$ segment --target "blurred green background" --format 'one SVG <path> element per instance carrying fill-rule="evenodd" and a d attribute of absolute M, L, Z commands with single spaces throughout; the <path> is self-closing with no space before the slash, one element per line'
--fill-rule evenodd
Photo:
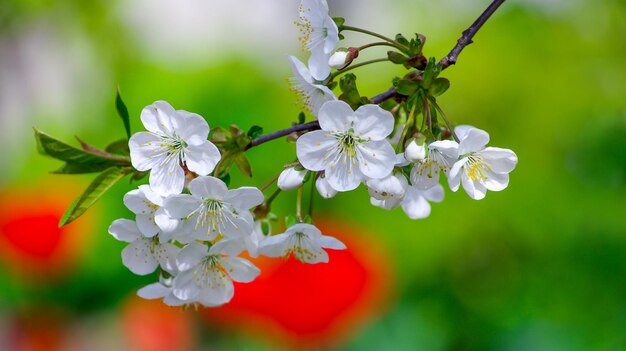
<path fill-rule="evenodd" d="M 353 229 L 349 235 L 364 246 L 380 250 L 391 271 L 381 307 L 372 306 L 341 338 L 311 348 L 351 350 L 625 350 L 626 340 L 626 2 L 619 0 L 507 0 L 445 75 L 453 86 L 439 101 L 454 124 L 471 124 L 491 133 L 491 145 L 515 150 L 520 160 L 507 189 L 475 202 L 464 194 L 447 191 L 444 203 L 434 205 L 430 218 L 412 222 L 399 210 L 389 212 L 370 206 L 364 187 L 329 201 L 316 200 L 317 216 L 335 218 Z M 10 0 L 0 3 L 0 205 L 3 212 L 0 271 L 0 349 L 159 349 L 133 340 L 130 295 L 155 277 L 136 277 L 122 266 L 119 254 L 124 245 L 107 234 L 107 227 L 115 218 L 130 217 L 120 198 L 136 185 L 118 184 L 71 232 L 52 240 L 42 237 L 51 230 L 26 221 L 24 227 L 8 228 L 12 212 L 45 219 L 47 210 L 57 216 L 88 183 L 91 176 L 55 176 L 47 174 L 61 164 L 37 153 L 31 127 L 36 127 L 70 143 L 75 135 L 99 147 L 125 136 L 113 103 L 118 85 L 129 108 L 133 132 L 141 130 L 139 111 L 156 100 L 167 100 L 176 108 L 200 113 L 212 126 L 236 124 L 245 129 L 257 123 L 269 131 L 281 129 L 296 121 L 299 107 L 285 80 L 291 75 L 285 56 L 292 53 L 304 60 L 298 41 L 296 0 L 259 1 L 84 1 Z M 425 54 L 440 58 L 447 53 L 461 33 L 490 2 L 484 0 L 329 1 L 333 15 L 346 17 L 347 23 L 387 34 L 420 32 L 427 36 Z M 236 323 L 225 329 L 213 330 L 191 312 L 175 316 L 186 320 L 175 325 L 193 330 L 172 332 L 180 349 L 269 350 L 293 347 L 281 341 L 238 330 Z M 234 172 L 233 185 L 261 185 L 295 157 L 295 147 L 280 139 L 249 151 L 255 174 L 252 182 Z M 381 64 L 356 70 L 361 94 L 371 96 L 387 89 L 393 76 L 404 73 L 398 66 Z M 290 193 L 278 200 L 277 212 L 288 214 L 296 197 Z M 358 46 L 371 40 L 363 35 L 347 33 L 344 46 Z M 384 56 L 384 49 L 371 49 L 363 58 Z M 28 245 L 40 245 L 28 257 Z M 33 267 L 21 259 L 33 256 Z M 63 246 L 60 255 L 49 248 Z"/>

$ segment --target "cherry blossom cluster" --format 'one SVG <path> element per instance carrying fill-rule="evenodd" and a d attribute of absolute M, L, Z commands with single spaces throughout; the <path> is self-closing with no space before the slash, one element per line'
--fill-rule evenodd
<path fill-rule="evenodd" d="M 305 223 L 294 224 L 284 233 L 268 237 L 263 232 L 259 221 L 255 221 L 250 210 L 264 202 L 264 196 L 258 188 L 244 187 L 229 190 L 223 181 L 210 175 L 221 158 L 219 149 L 207 139 L 209 135 L 209 125 L 201 116 L 181 110 L 174 110 L 167 102 L 158 101 L 142 110 L 141 119 L 147 131 L 134 134 L 129 141 L 132 166 L 141 171 L 150 171 L 149 185 L 142 185 L 124 195 L 124 205 L 135 214 L 135 220 L 119 219 L 111 224 L 109 231 L 116 239 L 130 243 L 122 252 L 122 263 L 135 274 L 144 275 L 152 273 L 159 267 L 159 281 L 143 288 L 137 293 L 144 298 L 162 298 L 166 304 L 176 306 L 197 303 L 207 306 L 219 306 L 230 301 L 234 293 L 233 281 L 250 282 L 260 274 L 260 270 L 248 260 L 238 256 L 244 252 L 250 256 L 287 257 L 292 254 L 298 259 L 307 263 L 328 262 L 328 255 L 322 248 L 344 249 L 345 245 L 333 237 L 325 236 L 313 225 Z"/>
<path fill-rule="evenodd" d="M 309 53 L 307 65 L 292 55 L 287 58 L 293 74 L 290 83 L 302 105 L 315 119 L 305 124 L 306 113 L 302 112 L 291 128 L 263 135 L 261 126 L 252 126 L 246 133 L 237 126 L 209 128 L 207 121 L 198 114 L 175 109 L 166 101 L 158 101 L 144 108 L 139 116 L 146 131 L 131 133 L 128 111 L 118 92 L 116 107 L 125 127 L 127 139 L 111 143 L 103 151 L 81 141 L 81 150 L 35 130 L 41 151 L 66 163 L 56 172 L 69 174 L 100 173 L 60 220 L 62 226 L 78 218 L 113 184 L 127 176 L 136 181 L 149 175 L 147 183 L 124 195 L 124 204 L 135 216 L 131 219 L 117 219 L 109 226 L 109 233 L 118 240 L 128 243 L 121 253 L 123 265 L 138 276 L 157 272 L 158 280 L 137 292 L 143 298 L 160 299 L 172 306 L 198 304 L 209 307 L 227 304 L 234 295 L 234 282 L 248 283 L 262 274 L 252 261 L 259 256 L 295 258 L 305 263 L 325 263 L 329 261 L 327 250 L 341 250 L 347 247 L 336 238 L 324 235 L 312 222 L 315 191 L 325 200 L 365 185 L 372 205 L 389 210 L 399 207 L 413 220 L 430 216 L 432 202 L 441 202 L 444 197 L 441 175 L 453 193 L 462 187 L 473 200 L 483 199 L 489 191 L 500 191 L 506 188 L 518 160 L 514 151 L 488 146 L 490 135 L 481 129 L 465 125 L 453 127 L 437 100 L 451 85 L 447 79 L 438 75 L 455 62 L 458 54 L 497 7 L 490 6 L 474 25 L 466 30 L 449 55 L 439 60 L 424 56 L 425 35 L 417 34 L 411 39 L 399 34 L 392 38 L 367 30 L 345 25 L 343 18 L 331 18 L 326 0 L 301 0 L 297 25 L 300 31 L 303 50 Z M 246 150 L 281 137 L 295 141 L 296 160 L 282 167 L 279 174 L 260 188 L 246 186 L 230 189 L 230 173 L 235 164 L 244 176 L 252 176 L 252 166 L 246 155 Z M 391 63 L 409 71 L 391 80 L 392 88 L 369 99 L 358 92 L 355 75 L 347 72 L 362 66 L 381 62 Z M 285 232 L 271 233 L 277 217 L 270 207 L 280 192 L 297 191 L 296 213 L 285 215 Z M 376 41 L 349 48 L 337 47 L 349 30 L 376 37 Z M 384 58 L 355 63 L 360 52 L 371 47 L 390 47 Z M 306 183 L 311 184 L 307 214 L 303 210 L 303 190 Z M 263 194 L 276 183 L 276 190 Z M 338 86 L 342 94 L 333 93 Z"/>

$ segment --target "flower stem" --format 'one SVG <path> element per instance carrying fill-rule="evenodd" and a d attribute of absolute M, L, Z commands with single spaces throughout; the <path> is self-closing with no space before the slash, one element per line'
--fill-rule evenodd
<path fill-rule="evenodd" d="M 326 81 L 329 82 L 331 81 L 339 75 L 354 69 L 360 67 L 375 63 L 388 61 L 388 58 L 377 58 L 379 59 L 374 59 L 366 61 L 353 65 L 351 65 L 344 69 L 336 71 L 328 77 Z"/>
<path fill-rule="evenodd" d="M 277 180 L 282 172 L 282 171 L 273 177 L 263 185 L 260 189 L 261 191 L 265 191 L 270 186 Z"/>
<path fill-rule="evenodd" d="M 387 46 L 397 48 L 396 46 L 388 42 L 374 42 L 372 43 L 366 44 L 357 48 L 357 49 L 359 52 L 367 48 L 378 46 Z"/>
<path fill-rule="evenodd" d="M 311 177 L 311 186 L 309 202 L 308 211 L 308 216 L 312 217 L 314 202 L 315 186 L 315 182 L 318 176 L 319 176 L 319 172 L 314 175 L 316 176 Z"/>
<path fill-rule="evenodd" d="M 390 38 L 378 33 L 368 30 L 356 27 L 342 25 L 344 26 L 341 26 L 340 30 L 344 30 L 362 33 L 365 34 L 379 38 L 391 44 L 395 47 L 404 52 L 408 51 L 408 48 L 400 44 L 396 41 Z"/>
<path fill-rule="evenodd" d="M 443 110 L 442 110 L 433 97 L 429 98 L 429 99 L 435 108 L 442 116 L 447 127 L 450 131 L 453 138 L 458 144 L 459 140 L 452 126 Z"/>
<path fill-rule="evenodd" d="M 432 118 L 431 113 L 430 106 L 428 103 L 427 97 L 426 99 L 425 97 L 423 101 L 424 103 L 424 117 L 427 122 L 428 126 L 428 130 L 432 133 Z"/>
<path fill-rule="evenodd" d="M 303 222 L 302 211 L 302 204 L 303 192 L 303 188 L 302 186 L 298 188 L 297 195 L 297 200 L 296 215 L 299 222 Z"/>
<path fill-rule="evenodd" d="M 265 200 L 265 204 L 269 210 L 270 207 L 271 209 L 271 204 L 275 199 L 281 192 L 282 190 L 279 188 L 278 188 Z"/>

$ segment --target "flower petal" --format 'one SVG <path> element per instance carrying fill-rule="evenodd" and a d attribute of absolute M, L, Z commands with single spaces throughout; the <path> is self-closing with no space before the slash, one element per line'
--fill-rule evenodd
<path fill-rule="evenodd" d="M 129 140 L 129 145 L 131 161 L 133 167 L 140 171 L 147 171 L 158 165 L 161 161 L 161 154 L 160 137 L 152 133 L 144 132 L 140 132 L 133 134 Z"/>
<path fill-rule="evenodd" d="M 247 260 L 239 257 L 225 257 L 221 259 L 221 264 L 232 279 L 233 280 L 238 282 L 247 283 L 252 281 L 260 274 L 261 270 Z"/>
<path fill-rule="evenodd" d="M 198 208 L 201 204 L 201 200 L 197 198 L 192 195 L 187 194 L 171 195 L 165 199 L 163 208 L 165 209 L 167 216 L 168 214 L 171 218 L 178 219 L 184 218 L 188 216 Z"/>
<path fill-rule="evenodd" d="M 145 275 L 154 272 L 158 265 L 158 261 L 152 253 L 153 242 L 149 239 L 140 239 L 131 243 L 122 250 L 122 261 L 125 266 L 134 273 L 138 275 Z"/>
<path fill-rule="evenodd" d="M 469 177 L 466 172 L 462 172 L 461 181 L 463 187 L 466 192 L 471 198 L 475 200 L 479 200 L 483 199 L 486 195 L 487 190 L 483 184 L 479 181 L 472 181 Z"/>
<path fill-rule="evenodd" d="M 356 189 L 365 178 L 365 177 L 357 165 L 353 164 L 353 162 L 345 159 L 348 158 L 343 154 L 335 165 L 330 167 L 325 170 L 325 177 L 331 187 L 337 191 L 343 191 L 341 192 L 350 191 Z"/>
<path fill-rule="evenodd" d="M 468 131 L 464 139 L 460 139 L 458 155 L 465 155 L 469 153 L 476 152 L 483 150 L 489 141 L 489 134 L 481 129 L 473 128 Z"/>
<path fill-rule="evenodd" d="M 177 110 L 175 114 L 172 115 L 172 121 L 173 127 L 177 135 L 190 145 L 199 145 L 207 140 L 209 133 L 209 126 L 206 120 L 200 115 L 183 110 Z"/>
<path fill-rule="evenodd" d="M 340 100 L 332 100 L 334 101 L 329 101 L 323 104 L 318 113 L 318 119 L 320 126 L 323 131 L 334 133 L 341 132 L 346 132 L 352 128 L 355 128 L 355 121 L 354 112 L 348 104 Z"/>
<path fill-rule="evenodd" d="M 159 228 L 156 224 L 154 220 L 154 211 L 146 215 L 137 215 L 136 220 L 137 226 L 142 234 L 146 237 L 149 238 L 153 237 L 159 232 Z"/>
<path fill-rule="evenodd" d="M 260 205 L 264 201 L 264 197 L 262 192 L 258 188 L 245 186 L 247 187 L 241 187 L 237 189 L 229 190 L 225 197 L 224 196 L 224 201 L 228 202 L 232 205 L 239 210 L 248 210 L 253 207 Z"/>
<path fill-rule="evenodd" d="M 182 300 L 189 301 L 194 299 L 198 296 L 200 292 L 200 288 L 196 285 L 196 281 L 193 270 L 187 270 L 182 272 L 175 277 L 173 281 L 173 285 L 172 292 L 175 297 Z"/>
<path fill-rule="evenodd" d="M 299 137 L 296 144 L 296 150 L 298 159 L 304 168 L 313 171 L 322 171 L 329 163 L 327 159 L 328 155 L 332 152 L 333 147 L 335 147 L 337 143 L 336 139 L 325 131 L 311 131 Z"/>
<path fill-rule="evenodd" d="M 210 176 L 202 176 L 192 180 L 189 184 L 189 189 L 192 194 L 197 197 L 213 199 L 223 199 L 227 195 L 228 189 L 226 185 L 223 181 L 218 178 Z"/>
<path fill-rule="evenodd" d="M 488 147 L 483 150 L 482 155 L 485 161 L 491 168 L 495 173 L 508 173 L 514 170 L 518 161 L 517 155 L 511 150 L 507 149 L 492 147 Z"/>
<path fill-rule="evenodd" d="M 346 245 L 337 239 L 331 236 L 327 236 L 323 235 L 318 239 L 318 241 L 323 248 L 338 250 L 342 250 L 347 248 Z"/>
<path fill-rule="evenodd" d="M 145 299 L 153 299 L 162 298 L 171 293 L 171 289 L 167 287 L 160 283 L 153 283 L 142 288 L 137 291 L 137 295 Z"/>
<path fill-rule="evenodd" d="M 430 205 L 420 190 L 414 187 L 410 187 L 407 191 L 407 193 L 402 203 L 402 208 L 408 217 L 412 219 L 420 219 L 428 217 L 431 211 Z"/>
<path fill-rule="evenodd" d="M 212 277 L 211 287 L 202 289 L 197 297 L 197 301 L 207 307 L 214 307 L 222 305 L 229 302 L 234 295 L 234 287 L 232 281 L 225 275 L 216 275 Z"/>
<path fill-rule="evenodd" d="M 354 113 L 356 121 L 355 129 L 356 135 L 366 139 L 368 138 L 372 140 L 383 140 L 393 132 L 394 123 L 394 117 L 390 112 L 383 109 L 377 105 L 369 104 L 359 107 Z"/>
<path fill-rule="evenodd" d="M 118 240 L 121 241 L 130 243 L 143 237 L 142 234 L 137 226 L 136 222 L 128 219 L 118 219 L 113 221 L 108 230 L 109 233 Z"/>
<path fill-rule="evenodd" d="M 176 263 L 180 271 L 186 271 L 192 268 L 202 261 L 208 254 L 208 248 L 204 245 L 196 242 L 192 242 L 180 250 L 177 255 L 176 259 Z M 181 299 L 183 297 L 177 296 Z"/>
<path fill-rule="evenodd" d="M 319 177 L 316 181 L 315 185 L 317 190 L 320 195 L 321 196 L 326 199 L 329 199 L 333 197 L 337 194 L 336 190 L 332 188 L 325 177 Z"/>
<path fill-rule="evenodd" d="M 422 191 L 423 196 L 429 201 L 438 203 L 442 201 L 443 201 L 445 193 L 443 187 L 439 184 L 437 184 L 437 185 L 429 189 L 425 190 Z"/>
<path fill-rule="evenodd" d="M 259 255 L 270 257 L 280 257 L 285 255 L 287 249 L 286 245 L 287 245 L 290 234 L 285 233 L 281 233 L 276 235 L 270 236 L 264 239 L 259 246 Z"/>
<path fill-rule="evenodd" d="M 184 187 L 185 179 L 184 171 L 180 165 L 178 159 L 172 158 L 164 161 L 152 168 L 149 179 L 150 185 L 151 188 L 160 195 L 165 196 L 181 193 Z"/>
<path fill-rule="evenodd" d="M 359 168 L 364 175 L 370 178 L 379 179 L 388 176 L 392 171 L 394 167 L 396 159 L 395 151 L 389 142 L 385 140 L 381 140 L 377 141 L 372 141 L 361 144 L 357 147 L 358 153 L 362 159 L 359 163 Z"/>
<path fill-rule="evenodd" d="M 464 165 L 468 162 L 469 158 L 464 158 L 454 163 L 448 175 L 448 183 L 450 188 L 454 193 L 458 190 L 461 184 L 461 178 L 464 171 L 463 170 Z"/>
<path fill-rule="evenodd" d="M 166 135 L 170 136 L 173 135 L 173 128 L 171 122 L 171 117 L 176 113 L 172 106 L 165 101 L 158 101 L 144 108 L 141 113 L 140 117 L 144 127 L 149 131 L 161 135 Z"/>
<path fill-rule="evenodd" d="M 500 174 L 492 172 L 489 172 L 487 178 L 482 181 L 482 183 L 486 189 L 493 191 L 500 191 L 505 189 L 508 185 L 509 181 L 509 177 L 508 173 Z"/>
<path fill-rule="evenodd" d="M 211 173 L 221 158 L 220 150 L 212 143 L 206 140 L 205 140 L 195 145 L 189 145 L 184 149 L 185 161 L 188 169 L 200 175 L 205 176 Z"/>
<path fill-rule="evenodd" d="M 324 50 L 324 46 L 318 46 L 312 50 L 308 63 L 309 70 L 313 78 L 318 81 L 322 81 L 326 79 L 330 74 L 331 68 L 328 63 L 330 53 L 326 53 Z"/>

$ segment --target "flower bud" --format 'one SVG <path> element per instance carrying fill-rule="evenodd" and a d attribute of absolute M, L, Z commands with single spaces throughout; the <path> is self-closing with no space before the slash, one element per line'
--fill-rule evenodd
<path fill-rule="evenodd" d="M 414 163 L 425 159 L 426 155 L 426 149 L 427 147 L 424 140 L 417 138 L 410 139 L 405 148 L 404 155 L 407 161 Z"/>
<path fill-rule="evenodd" d="M 333 197 L 337 194 L 337 191 L 333 189 L 325 178 L 321 177 L 319 177 L 316 181 L 315 185 L 316 185 L 317 190 L 322 197 L 326 199 L 329 199 Z"/>
<path fill-rule="evenodd" d="M 281 172 L 277 182 L 278 187 L 282 190 L 285 191 L 293 190 L 299 188 L 302 184 L 307 172 L 306 170 L 296 170 L 295 167 L 290 167 Z"/>
<path fill-rule="evenodd" d="M 345 68 L 352 63 L 352 62 L 358 55 L 358 50 L 355 48 L 349 48 L 347 49 L 343 48 L 339 48 L 334 54 L 330 56 L 328 63 L 330 67 L 340 70 Z"/>

